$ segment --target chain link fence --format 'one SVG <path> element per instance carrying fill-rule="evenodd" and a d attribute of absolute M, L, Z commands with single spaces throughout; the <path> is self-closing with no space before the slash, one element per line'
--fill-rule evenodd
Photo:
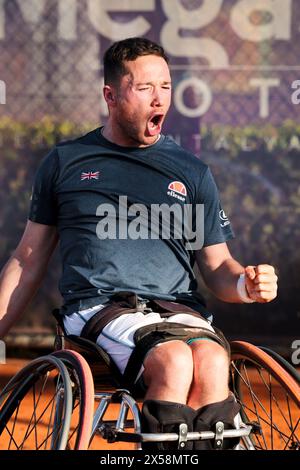
<path fill-rule="evenodd" d="M 296 1 L 268 2 L 238 0 L 156 0 L 132 1 L 79 0 L 1 0 L 0 5 L 0 78 L 6 85 L 6 106 L 0 108 L 0 113 L 18 120 L 27 120 L 39 119 L 46 114 L 80 123 L 84 121 L 96 122 L 105 117 L 106 109 L 101 99 L 102 55 L 107 46 L 115 39 L 141 34 L 160 42 L 170 55 L 174 82 L 174 96 L 173 113 L 179 113 L 189 120 L 197 119 L 212 126 L 216 123 L 242 125 L 267 119 L 274 124 L 281 124 L 284 119 L 299 119 L 299 109 L 291 104 L 292 84 L 300 70 L 297 48 L 299 33 L 300 9 Z"/>

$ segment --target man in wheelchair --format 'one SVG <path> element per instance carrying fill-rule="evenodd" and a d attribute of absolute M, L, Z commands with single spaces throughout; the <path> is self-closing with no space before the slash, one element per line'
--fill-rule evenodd
<path fill-rule="evenodd" d="M 221 332 L 212 326 L 212 317 L 197 289 L 193 266 L 196 261 L 207 286 L 219 299 L 228 302 L 269 302 L 277 296 L 277 277 L 272 266 L 264 264 L 244 267 L 232 257 L 226 243 L 233 235 L 230 222 L 221 206 L 217 187 L 208 167 L 199 159 L 162 134 L 162 126 L 171 102 L 171 80 L 167 57 L 162 47 L 145 38 L 130 38 L 113 44 L 106 52 L 104 58 L 104 96 L 110 115 L 105 125 L 75 140 L 58 144 L 43 160 L 36 175 L 28 223 L 20 243 L 2 271 L 0 289 L 0 337 L 4 336 L 26 307 L 40 283 L 53 250 L 59 239 L 63 270 L 59 288 L 64 300 L 60 313 L 66 332 L 91 339 L 100 345 L 110 356 L 128 383 L 145 388 L 145 397 L 142 414 L 144 432 L 177 432 L 181 423 L 186 423 L 189 431 L 211 430 L 219 420 L 231 427 L 238 407 L 228 388 L 229 354 L 228 344 Z M 208 440 L 187 443 L 186 449 L 212 448 Z M 166 449 L 177 444 L 160 443 L 158 448 Z"/>

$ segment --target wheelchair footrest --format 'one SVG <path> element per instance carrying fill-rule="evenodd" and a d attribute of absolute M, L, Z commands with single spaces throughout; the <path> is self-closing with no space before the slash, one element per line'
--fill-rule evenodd
<path fill-rule="evenodd" d="M 104 423 L 98 427 L 98 431 L 101 435 L 108 443 L 121 442 L 135 443 L 148 442 L 174 442 L 178 441 L 181 442 L 203 440 L 213 439 L 218 447 L 215 448 L 222 448 L 223 441 L 221 438 L 221 429 L 220 423 L 216 423 L 219 425 L 219 431 L 215 432 L 211 431 L 193 432 L 188 432 L 184 437 L 184 439 L 176 433 L 136 433 L 126 432 L 122 430 L 118 430 L 112 426 Z M 222 432 L 223 439 L 243 437 L 249 435 L 252 429 L 252 426 L 246 426 L 239 429 L 227 429 Z M 220 439 L 221 443 L 217 444 Z"/>

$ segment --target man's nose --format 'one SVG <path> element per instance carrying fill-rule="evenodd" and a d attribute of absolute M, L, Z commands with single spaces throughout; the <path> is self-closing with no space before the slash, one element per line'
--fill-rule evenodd
<path fill-rule="evenodd" d="M 157 107 L 162 105 L 163 103 L 162 94 L 160 90 L 158 89 L 154 89 L 152 99 L 152 105 Z"/>

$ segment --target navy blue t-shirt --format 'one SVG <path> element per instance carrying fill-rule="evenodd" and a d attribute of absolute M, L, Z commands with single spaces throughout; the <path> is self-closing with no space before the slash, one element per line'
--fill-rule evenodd
<path fill-rule="evenodd" d="M 60 290 L 64 300 L 63 314 L 69 314 L 108 301 L 116 293 L 122 291 L 135 292 L 138 296 L 148 299 L 156 298 L 198 305 L 204 305 L 203 299 L 196 293 L 197 283 L 193 272 L 194 254 L 192 238 L 185 229 L 179 230 L 188 220 L 192 231 L 200 228 L 195 222 L 199 205 L 204 205 L 203 246 L 221 243 L 233 237 L 230 224 L 221 207 L 217 188 L 209 168 L 193 155 L 179 146 L 170 138 L 161 136 L 157 143 L 145 148 L 121 147 L 110 142 L 103 137 L 99 128 L 75 140 L 59 144 L 44 158 L 37 172 L 34 185 L 29 219 L 37 223 L 57 226 L 60 239 L 60 246 L 63 270 L 60 282 Z M 184 218 L 184 210 L 188 208 L 187 214 Z"/>

